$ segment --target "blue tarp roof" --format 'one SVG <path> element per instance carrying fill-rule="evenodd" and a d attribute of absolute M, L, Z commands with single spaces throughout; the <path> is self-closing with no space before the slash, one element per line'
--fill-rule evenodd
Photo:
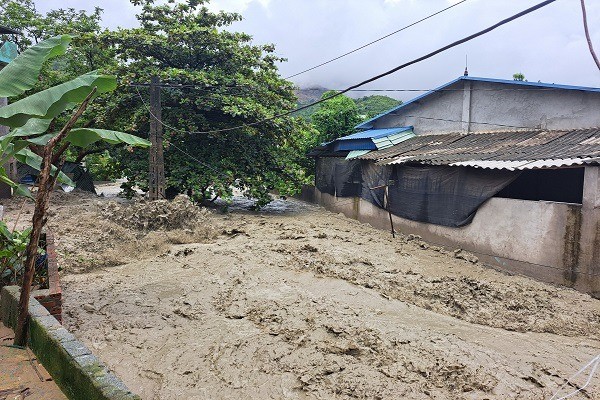
<path fill-rule="evenodd" d="M 390 128 L 382 129 L 378 129 L 368 130 L 360 132 L 340 138 L 336 139 L 337 141 L 341 141 L 359 139 L 376 139 L 387 136 L 399 133 L 405 131 L 411 130 L 414 128 L 411 126 L 404 127 Z"/>
<path fill-rule="evenodd" d="M 590 92 L 600 92 L 600 88 L 566 85 L 535 82 L 530 82 L 500 79 L 465 76 L 460 77 L 410 100 L 396 107 L 374 117 L 356 126 L 355 129 L 368 129 L 373 127 L 373 122 L 382 117 L 409 105 L 439 91 L 444 89 L 460 81 L 469 81 L 495 83 L 507 84 L 521 86 L 527 86 L 553 89 L 576 90 Z"/>

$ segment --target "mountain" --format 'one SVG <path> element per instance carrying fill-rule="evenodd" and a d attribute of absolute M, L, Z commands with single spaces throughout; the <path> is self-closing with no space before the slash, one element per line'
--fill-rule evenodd
<path fill-rule="evenodd" d="M 320 100 L 324 92 L 330 90 L 323 87 L 310 87 L 312 88 L 299 89 L 294 91 L 298 99 L 297 106 L 300 107 Z M 309 120 L 314 112 L 318 109 L 318 106 L 314 106 L 296 113 L 294 115 L 302 117 Z"/>

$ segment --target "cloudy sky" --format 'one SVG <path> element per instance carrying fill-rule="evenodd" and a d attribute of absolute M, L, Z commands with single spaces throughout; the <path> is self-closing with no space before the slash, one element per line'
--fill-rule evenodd
<path fill-rule="evenodd" d="M 367 88 L 390 89 L 430 89 L 462 75 L 467 54 L 470 76 L 476 76 L 511 79 L 513 72 L 523 72 L 528 80 L 600 87 L 600 74 L 589 53 L 583 30 L 579 0 L 559 0 L 546 7 L 479 38 L 371 84 Z M 455 0 L 212 0 L 210 9 L 240 12 L 245 19 L 230 28 L 252 34 L 256 43 L 275 43 L 278 55 L 289 59 L 279 67 L 283 76 L 288 76 L 378 38 L 459 1 Z M 343 88 L 389 69 L 484 28 L 537 3 L 542 0 L 468 0 L 448 11 L 336 62 L 292 79 L 302 88 L 318 85 L 330 88 Z M 136 26 L 136 8 L 126 0 L 39 0 L 35 3 L 40 11 L 62 7 L 89 9 L 96 5 L 104 8 L 104 24 L 110 28 Z M 587 0 L 588 21 L 596 51 L 600 56 L 600 0 Z M 414 94 L 391 94 L 402 99 L 411 98 Z"/>

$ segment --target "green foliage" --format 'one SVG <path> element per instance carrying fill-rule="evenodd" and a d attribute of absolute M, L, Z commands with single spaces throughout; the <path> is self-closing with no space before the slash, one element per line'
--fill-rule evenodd
<path fill-rule="evenodd" d="M 513 74 L 513 80 L 518 81 L 528 81 L 525 79 L 525 75 L 520 72 Z"/>
<path fill-rule="evenodd" d="M 11 185 L 19 195 L 29 195 L 25 188 L 10 181 L 2 165 L 11 157 L 37 169 L 41 169 L 41 157 L 29 148 L 44 146 L 57 132 L 49 133 L 39 136 L 51 127 L 54 119 L 84 100 L 95 90 L 95 96 L 112 90 L 116 87 L 116 77 L 89 73 L 80 76 L 67 82 L 27 96 L 0 109 L 0 123 L 15 129 L 4 136 L 0 142 L 0 181 Z M 34 80 L 43 65 L 49 57 L 64 54 L 70 38 L 63 36 L 57 36 L 46 40 L 28 49 L 9 64 L 10 68 L 0 69 L 0 82 L 5 82 L 5 87 L 0 89 L 0 95 L 17 96 L 25 92 L 34 85 Z M 66 138 L 66 143 L 84 147 L 99 141 L 111 144 L 125 144 L 133 146 L 146 147 L 151 144 L 146 140 L 120 132 L 89 128 L 77 128 L 71 130 Z M 59 180 L 64 183 L 74 185 L 65 174 L 59 171 Z M 58 169 L 51 165 L 53 173 Z"/>
<path fill-rule="evenodd" d="M 15 128 L 24 126 L 31 118 L 36 118 L 50 120 L 56 117 L 64 111 L 83 101 L 91 92 L 94 87 L 97 88 L 96 94 L 101 94 L 116 89 L 116 80 L 114 76 L 100 75 L 93 72 L 91 73 L 82 75 L 72 80 L 26 97 L 20 100 L 0 108 L 0 124 Z M 22 60 L 18 57 L 12 63 L 18 64 Z M 0 70 L 0 78 L 5 77 L 4 70 Z"/>
<path fill-rule="evenodd" d="M 45 41 L 34 47 L 25 50 L 19 57 L 19 62 L 11 62 L 3 68 L 3 73 L 0 78 L 0 96 L 5 97 L 10 97 L 17 96 L 32 88 L 38 81 L 38 77 L 45 61 L 49 59 L 65 53 L 72 37 L 65 35 L 61 35 Z"/>
<path fill-rule="evenodd" d="M 85 159 L 85 164 L 88 171 L 92 176 L 94 180 L 105 181 L 111 181 L 121 177 L 121 170 L 118 163 L 114 161 L 107 150 L 99 153 L 89 154 Z"/>
<path fill-rule="evenodd" d="M 158 75 L 163 82 L 173 82 L 194 87 L 162 89 L 162 119 L 164 123 L 164 150 L 168 193 L 191 193 L 199 200 L 209 200 L 218 195 L 227 198 L 235 187 L 265 205 L 270 199 L 268 192 L 275 190 L 288 194 L 297 190 L 306 179 L 299 163 L 304 157 L 299 146 L 305 126 L 294 117 L 277 118 L 261 124 L 231 131 L 199 134 L 192 132 L 217 130 L 256 122 L 293 108 L 296 102 L 292 84 L 279 76 L 276 64 L 282 60 L 275 55 L 273 45 L 253 45 L 251 36 L 224 29 L 242 18 L 237 13 L 212 13 L 199 1 L 190 1 L 157 5 L 150 1 L 138 1 L 144 7 L 138 16 L 140 27 L 103 33 L 100 38 L 105 47 L 112 49 L 120 62 L 112 71 L 122 78 L 122 86 L 109 97 L 94 118 L 120 130 L 130 130 L 143 137 L 148 137 L 150 117 L 135 88 L 129 87 L 128 82 L 149 82 L 152 75 Z M 140 153 L 130 153 L 127 148 L 110 149 L 112 157 L 122 166 L 124 175 L 139 187 L 146 186 L 148 174 L 147 155 Z M 141 87 L 140 94 L 148 101 L 148 91 Z"/>
<path fill-rule="evenodd" d="M 312 116 L 312 121 L 314 126 L 319 133 L 318 139 L 316 137 L 317 144 L 330 141 L 340 137 L 346 136 L 354 132 L 354 126 L 358 124 L 361 120 L 358 114 L 358 110 L 355 102 L 350 98 L 344 95 L 341 95 L 321 104 L 317 111 Z M 336 93 L 334 90 L 323 93 L 322 98 L 326 98 Z"/>
<path fill-rule="evenodd" d="M 204 7 L 204 1 L 170 2 L 159 5 L 147 0 L 135 1 L 144 8 L 139 15 L 139 28 L 104 31 L 100 26 L 102 11 L 97 8 L 91 14 L 71 9 L 51 11 L 44 15 L 37 12 L 31 0 L 0 0 L 0 23 L 24 31 L 25 37 L 13 38 L 22 49 L 52 35 L 67 33 L 74 35 L 70 51 L 45 63 L 35 90 L 47 89 L 60 82 L 78 77 L 80 72 L 102 68 L 104 72 L 120 76 L 120 86 L 108 96 L 96 99 L 82 118 L 82 126 L 100 125 L 148 138 L 149 116 L 135 89 L 129 86 L 129 82 L 149 82 L 151 75 L 159 75 L 162 81 L 197 86 L 178 89 L 162 88 L 163 123 L 176 129 L 165 128 L 165 164 L 169 192 L 192 192 L 198 200 L 212 199 L 216 195 L 231 196 L 232 187 L 259 198 L 260 205 L 269 201 L 268 192 L 274 190 L 290 195 L 311 178 L 313 160 L 305 158 L 305 154 L 318 140 L 318 133 L 309 125 L 297 118 L 288 117 L 273 120 L 263 124 L 225 133 L 201 134 L 184 133 L 179 131 L 206 131 L 251 123 L 293 108 L 296 102 L 292 84 L 279 77 L 276 64 L 281 61 L 272 45 L 254 45 L 249 35 L 230 31 L 226 28 L 242 18 L 235 13 L 213 13 Z M 148 168 L 147 153 L 121 147 L 112 147 L 109 156 L 99 156 L 103 163 L 109 162 L 114 165 L 98 164 L 100 171 L 113 171 L 105 175 L 115 178 L 114 171 L 119 171 L 131 180 L 127 187 L 147 188 Z M 90 153 L 103 153 L 108 147 L 104 144 L 95 143 L 78 152 L 70 151 L 70 160 L 78 161 Z M 148 89 L 140 88 L 141 96 L 148 98 Z M 54 125 L 60 126 L 65 120 L 59 115 Z M 47 126 L 37 130 L 45 133 Z M 193 157 L 182 153 L 180 148 Z"/>
<path fill-rule="evenodd" d="M 97 38 L 103 30 L 100 25 L 102 10 L 97 7 L 90 13 L 72 8 L 52 10 L 44 14 L 37 12 L 33 0 L 0 0 L 0 25 L 7 26 L 23 32 L 23 35 L 1 35 L 17 44 L 21 52 L 42 41 L 52 37 L 66 35 L 73 36 L 70 45 L 69 51 L 59 55 L 44 63 L 40 72 L 35 77 L 36 84 L 31 91 L 38 92 L 76 78 L 81 75 L 82 71 L 92 71 L 100 69 L 107 73 L 116 64 L 116 60 L 111 50 L 103 45 Z M 93 102 L 81 119 L 83 126 L 90 126 L 100 124 L 107 126 L 103 121 L 96 119 L 95 109 L 102 105 Z M 92 145 L 92 149 L 80 150 L 79 154 L 71 151 L 72 156 L 69 160 L 74 161 L 82 155 L 94 150 L 100 150 L 105 145 L 99 144 Z M 53 124 L 57 126 L 63 126 L 67 119 L 68 115 L 59 115 L 54 120 Z M 46 126 L 41 128 L 40 133 L 45 131 L 50 127 Z"/>
<path fill-rule="evenodd" d="M 0 221 L 0 286 L 5 285 L 16 284 L 22 272 L 25 253 L 31 229 L 29 228 L 23 231 L 16 230 L 12 232 L 9 230 L 4 221 Z"/>
<path fill-rule="evenodd" d="M 402 104 L 402 101 L 391 98 L 391 97 L 379 95 L 374 95 L 370 96 L 367 96 L 355 99 L 359 116 L 364 120 L 370 119 L 376 116 Z"/>

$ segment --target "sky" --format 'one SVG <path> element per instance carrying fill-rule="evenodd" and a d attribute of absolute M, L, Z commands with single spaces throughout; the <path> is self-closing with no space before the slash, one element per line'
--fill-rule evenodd
<path fill-rule="evenodd" d="M 470 76 L 510 79 L 515 72 L 522 72 L 529 81 L 600 87 L 600 73 L 589 52 L 583 29 L 580 0 L 559 0 L 554 3 L 483 36 L 368 85 L 367 89 L 432 89 L 463 74 L 467 57 Z M 244 19 L 227 29 L 246 32 L 252 35 L 255 44 L 273 43 L 276 47 L 276 54 L 288 60 L 280 65 L 281 76 L 288 76 L 356 48 L 455 3 L 460 0 L 213 0 L 208 5 L 209 9 L 240 12 Z M 301 88 L 320 86 L 332 89 L 341 89 L 397 66 L 482 29 L 537 3 L 542 0 L 468 0 L 445 12 L 345 58 L 292 79 Z M 104 9 L 103 25 L 111 28 L 136 26 L 136 8 L 126 0 L 37 0 L 36 6 L 40 12 L 58 8 L 92 9 L 95 4 Z M 586 0 L 588 22 L 596 51 L 600 57 L 600 0 Z M 413 97 L 415 93 L 386 93 L 403 101 Z"/>

